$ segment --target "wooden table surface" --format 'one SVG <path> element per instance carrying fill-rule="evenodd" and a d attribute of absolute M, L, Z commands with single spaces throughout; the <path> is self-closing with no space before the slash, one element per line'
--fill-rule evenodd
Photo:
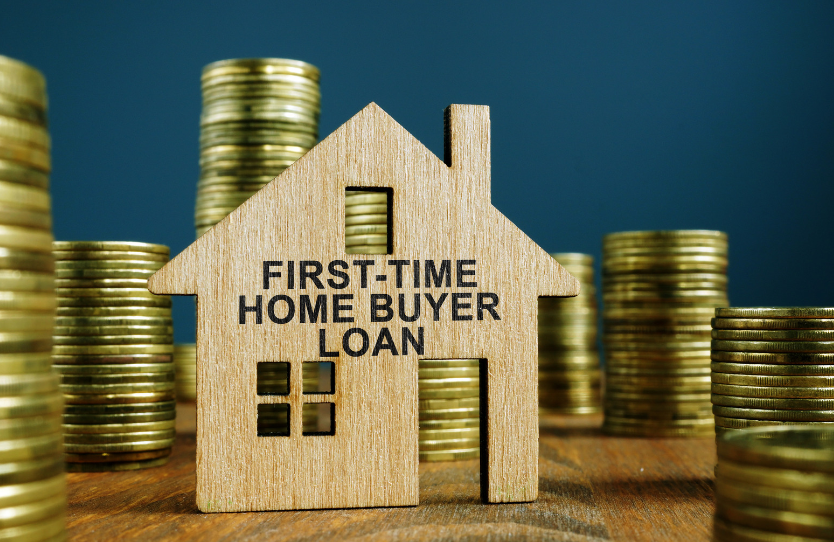
<path fill-rule="evenodd" d="M 582 541 L 611 540 L 710 540 L 713 509 L 713 467 L 715 463 L 714 439 L 631 439 L 607 437 L 600 433 L 601 417 L 549 417 L 541 420 L 539 497 L 536 503 L 487 505 L 480 503 L 478 460 L 446 463 L 420 463 L 420 503 L 418 507 L 212 514 L 200 514 L 195 505 L 195 415 L 193 405 L 183 404 L 178 407 L 178 436 L 170 464 L 159 468 L 129 472 L 68 474 L 68 528 L 71 540 L 294 540 L 380 541 L 385 540 L 537 540 Z"/>

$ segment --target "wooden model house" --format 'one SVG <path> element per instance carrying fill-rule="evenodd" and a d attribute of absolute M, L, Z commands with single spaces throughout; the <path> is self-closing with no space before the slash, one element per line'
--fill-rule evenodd
<path fill-rule="evenodd" d="M 481 358 L 481 488 L 485 502 L 532 502 L 538 494 L 537 296 L 577 296 L 580 283 L 490 204 L 490 131 L 488 106 L 452 105 L 446 111 L 445 164 L 374 103 L 370 104 L 162 268 L 148 282 L 154 294 L 197 295 L 197 506 L 205 512 L 417 505 L 418 501 L 418 359 Z M 357 188 L 388 193 L 388 255 L 347 254 L 345 248 L 345 192 Z M 326 394 L 302 387 L 303 363 L 333 362 L 333 386 Z M 333 417 L 330 431 L 306 435 L 302 428 L 303 404 L 328 403 Z M 258 394 L 260 369 L 279 362 L 288 368 L 283 394 Z M 259 421 L 277 413 L 288 416 L 285 432 L 259 431 Z"/>

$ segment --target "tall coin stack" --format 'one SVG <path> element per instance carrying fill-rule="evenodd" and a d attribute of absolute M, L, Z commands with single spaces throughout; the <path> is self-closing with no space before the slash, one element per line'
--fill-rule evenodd
<path fill-rule="evenodd" d="M 754 426 L 789 424 L 834 424 L 834 308 L 717 308 L 713 321 L 712 364 L 712 399 L 717 434 Z"/>
<path fill-rule="evenodd" d="M 418 363 L 419 424 L 419 457 L 421 461 L 450 461 L 477 458 L 480 452 L 479 385 L 479 359 L 421 360 Z"/>
<path fill-rule="evenodd" d="M 42 73 L 27 65 L 0 55 L 0 508 L 0 540 L 63 540 L 65 536 L 66 483 L 63 471 L 61 415 L 63 401 L 58 385 L 58 378 L 51 370 L 51 353 L 55 310 L 54 262 L 51 252 L 52 230 L 49 189 L 50 141 L 46 125 L 47 98 Z"/>
<path fill-rule="evenodd" d="M 263 58 L 222 60 L 205 66 L 202 73 L 203 112 L 201 117 L 200 154 L 201 177 L 198 183 L 195 217 L 196 233 L 198 237 L 222 219 L 309 150 L 317 141 L 320 106 L 319 71 L 315 66 L 296 60 Z"/>
<path fill-rule="evenodd" d="M 177 344 L 174 346 L 173 359 L 175 368 L 176 390 L 177 400 L 185 402 L 194 401 L 196 398 L 196 344 Z"/>
<path fill-rule="evenodd" d="M 384 192 L 349 190 L 345 196 L 345 219 L 346 223 L 345 238 L 346 252 L 350 254 L 388 254 L 388 194 Z"/>
<path fill-rule="evenodd" d="M 170 297 L 152 295 L 147 289 L 147 279 L 169 260 L 169 248 L 161 245 L 132 242 L 54 242 L 58 305 L 52 358 L 55 367 L 60 374 L 65 403 L 64 424 L 65 459 L 69 471 L 96 471 L 141 469 L 167 463 L 174 442 L 175 396 L 171 309 Z"/>
<path fill-rule="evenodd" d="M 710 321 L 716 307 L 727 306 L 728 237 L 723 232 L 698 230 L 624 232 L 609 234 L 603 240 L 603 342 L 606 350 L 605 409 L 604 429 L 608 434 L 653 437 L 712 436 L 714 426 L 710 401 Z"/>
<path fill-rule="evenodd" d="M 601 411 L 601 374 L 599 354 L 597 346 L 597 305 L 593 274 L 593 257 L 587 254 L 569 253 L 550 254 L 581 283 L 581 294 L 573 298 L 540 298 L 538 303 L 539 363 L 539 404 L 541 413 L 578 414 L 589 414 Z"/>
<path fill-rule="evenodd" d="M 766 541 L 771 542 L 818 542 L 824 540 L 834 540 L 834 435 L 833 428 L 784 426 L 751 428 L 721 435 L 717 438 L 716 505 L 713 540 L 720 542 Z"/>

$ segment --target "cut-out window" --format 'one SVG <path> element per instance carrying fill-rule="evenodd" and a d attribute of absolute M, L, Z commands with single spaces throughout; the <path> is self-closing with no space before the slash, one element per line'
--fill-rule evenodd
<path fill-rule="evenodd" d="M 335 435 L 335 403 L 305 403 L 303 406 L 303 435 Z"/>
<path fill-rule="evenodd" d="M 290 436 L 290 405 L 285 403 L 279 404 L 258 404 L 257 431 L 258 436 Z"/>
<path fill-rule="evenodd" d="M 305 362 L 303 365 L 303 394 L 330 394 L 334 393 L 335 385 L 335 364 L 332 362 Z"/>
<path fill-rule="evenodd" d="M 364 188 L 346 188 L 345 195 L 345 249 L 348 254 L 392 254 L 392 210 L 393 190 L 389 188 Z"/>
<path fill-rule="evenodd" d="M 259 362 L 257 365 L 257 395 L 289 395 L 289 378 L 290 364 L 286 362 Z"/>

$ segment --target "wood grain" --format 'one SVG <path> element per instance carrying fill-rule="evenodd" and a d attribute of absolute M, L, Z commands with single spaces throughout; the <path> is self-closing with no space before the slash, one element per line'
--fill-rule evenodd
<path fill-rule="evenodd" d="M 416 505 L 419 499 L 417 359 L 474 358 L 483 360 L 481 399 L 482 496 L 490 502 L 526 502 L 536 500 L 538 483 L 537 438 L 537 296 L 576 296 L 580 283 L 491 204 L 489 107 L 457 104 L 446 109 L 446 158 L 442 162 L 377 105 L 371 103 L 168 263 L 149 280 L 148 289 L 156 294 L 197 295 L 197 505 L 202 512 L 219 512 Z M 391 189 L 391 255 L 347 255 L 345 248 L 345 189 Z M 418 321 L 374 319 L 370 308 L 376 294 L 393 300 L 423 298 L 447 303 L 436 315 L 426 304 Z M 331 313 L 338 295 L 350 296 L 350 320 L 308 322 L 288 316 L 290 301 L 300 308 L 302 294 L 325 299 Z M 302 362 L 331 360 L 336 365 L 335 392 L 325 398 L 304 395 L 300 386 Z M 335 434 L 324 436 L 302 435 L 301 404 L 319 400 L 335 403 Z M 290 383 L 288 396 L 256 395 L 257 362 L 290 362 Z M 289 436 L 259 436 L 256 429 L 259 404 L 290 404 Z M 343 338 L 360 328 L 372 347 L 353 356 Z M 319 282 L 301 283 L 301 267 L 314 264 L 324 269 Z M 446 281 L 429 281 L 428 264 L 450 266 Z M 385 332 L 392 334 L 400 351 L 375 349 Z M 341 263 L 351 282 L 339 285 L 330 264 Z M 407 262 L 406 279 L 397 282 L 392 261 Z M 364 260 L 372 265 L 364 285 L 357 267 Z M 423 339 L 406 352 L 405 332 Z M 484 298 L 495 302 L 494 313 L 476 308 Z M 419 262 L 426 280 L 411 281 Z M 267 277 L 264 262 L 274 262 L 275 276 Z M 462 276 L 461 265 L 467 266 L 472 276 Z"/>
<path fill-rule="evenodd" d="M 712 475 L 715 458 L 714 439 L 628 439 L 602 436 L 599 415 L 585 418 L 550 416 L 542 419 L 539 448 L 539 499 L 534 503 L 489 505 L 480 503 L 478 461 L 419 464 L 420 504 L 415 507 L 215 514 L 200 514 L 195 504 L 195 405 L 186 403 L 178 407 L 178 435 L 171 463 L 163 467 L 131 473 L 69 473 L 68 526 L 71 540 L 88 541 L 135 540 L 289 541 L 342 540 L 380 541 L 385 540 L 552 540 L 573 542 L 610 540 L 633 541 L 709 541 L 713 508 Z"/>

